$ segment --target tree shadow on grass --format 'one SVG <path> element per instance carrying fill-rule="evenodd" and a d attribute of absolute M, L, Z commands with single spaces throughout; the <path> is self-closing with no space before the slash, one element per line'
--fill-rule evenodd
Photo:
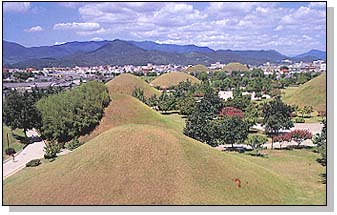
<path fill-rule="evenodd" d="M 292 146 L 288 146 L 286 147 L 292 150 L 293 149 L 312 149 L 316 148 L 312 146 L 298 145 L 290 145 Z"/>
<path fill-rule="evenodd" d="M 275 148 L 272 150 L 277 150 L 281 151 L 286 150 L 284 151 L 289 151 L 293 150 L 293 148 L 285 147 L 281 148 Z"/>
<path fill-rule="evenodd" d="M 322 158 L 317 158 L 316 161 L 323 166 L 326 166 L 326 160 Z"/>
<path fill-rule="evenodd" d="M 243 147 L 229 147 L 224 150 L 222 151 L 229 152 L 234 152 L 245 153 L 247 151 L 252 151 L 252 149 L 248 149 Z"/>
<path fill-rule="evenodd" d="M 320 176 L 321 176 L 321 180 L 319 182 L 323 184 L 326 184 L 327 180 L 327 174 L 325 173 L 321 173 Z"/>
<path fill-rule="evenodd" d="M 268 158 L 268 155 L 267 154 L 257 153 L 258 154 L 254 153 L 248 153 L 248 155 L 255 157 Z"/>

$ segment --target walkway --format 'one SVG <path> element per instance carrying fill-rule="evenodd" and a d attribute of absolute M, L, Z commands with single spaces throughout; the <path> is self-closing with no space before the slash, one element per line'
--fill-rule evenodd
<path fill-rule="evenodd" d="M 3 178 L 5 178 L 11 175 L 24 168 L 26 163 L 33 159 L 43 158 L 44 154 L 44 148 L 45 144 L 43 140 L 39 142 L 35 142 L 29 145 L 22 150 L 19 154 L 15 156 L 15 161 L 12 160 L 12 159 L 3 163 Z M 33 129 L 27 131 L 27 135 L 28 137 L 35 136 L 39 136 L 39 135 L 35 129 Z"/>

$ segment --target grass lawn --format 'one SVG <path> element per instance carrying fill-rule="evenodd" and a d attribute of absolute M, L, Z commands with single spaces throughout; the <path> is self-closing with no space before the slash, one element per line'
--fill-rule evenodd
<path fill-rule="evenodd" d="M 308 105 L 313 107 L 314 110 L 318 111 L 322 111 L 326 110 L 326 74 L 324 73 L 303 84 L 298 87 L 289 87 L 283 90 L 282 91 L 282 99 L 285 103 L 290 104 L 295 104 L 301 107 Z"/>
<path fill-rule="evenodd" d="M 326 174 L 326 168 L 320 165 L 316 160 L 319 156 L 319 154 L 313 152 L 309 149 L 303 149 L 299 150 L 265 150 L 261 152 L 268 154 L 268 158 L 254 157 L 247 154 L 242 154 L 236 153 L 233 155 L 249 162 L 251 162 L 264 168 L 270 172 L 287 181 L 291 184 L 292 188 L 287 197 L 288 200 L 294 200 L 298 204 L 326 204 L 326 193 L 323 174 Z"/>
<path fill-rule="evenodd" d="M 310 118 L 304 117 L 305 121 L 305 123 L 318 123 L 322 122 L 322 117 L 320 116 L 318 116 L 318 112 L 316 111 L 312 113 Z M 295 118 L 293 118 L 292 121 L 295 122 Z M 297 117 L 301 117 L 299 114 Z"/>
<path fill-rule="evenodd" d="M 19 152 L 24 146 L 24 144 L 20 143 L 20 141 L 14 137 L 17 136 L 24 138 L 25 137 L 24 133 L 22 129 L 17 129 L 12 132 L 10 128 L 4 124 L 3 125 L 3 142 L 2 140 L 3 148 L 3 160 L 7 159 L 10 156 L 6 155 L 5 151 L 8 147 L 7 138 L 7 134 L 9 134 L 9 145 L 10 147 L 15 149 L 16 152 Z"/>
<path fill-rule="evenodd" d="M 183 130 L 185 126 L 186 118 L 184 116 L 177 113 L 171 113 L 173 114 L 169 114 L 163 115 L 166 117 L 176 122 L 178 126 L 177 129 L 181 130 L 179 131 L 183 131 Z"/>
<path fill-rule="evenodd" d="M 148 83 L 149 83 L 154 80 L 157 76 L 140 76 L 141 79 Z"/>

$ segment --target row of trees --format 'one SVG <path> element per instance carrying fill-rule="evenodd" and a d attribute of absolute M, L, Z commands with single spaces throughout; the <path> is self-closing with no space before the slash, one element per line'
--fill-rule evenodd
<path fill-rule="evenodd" d="M 269 75 L 265 75 L 261 69 L 255 69 L 251 71 L 243 72 L 233 71 L 232 73 L 228 73 L 223 71 L 218 71 L 213 73 L 209 73 L 203 72 L 197 74 L 196 77 L 203 81 L 210 81 L 213 88 L 227 90 L 237 87 L 246 87 L 246 90 L 250 92 L 263 93 L 261 92 L 270 93 L 274 89 L 282 89 L 286 87 L 292 86 L 296 86 L 304 83 L 319 75 L 319 73 L 312 72 L 304 73 L 299 73 L 278 76 L 274 73 Z"/>
<path fill-rule="evenodd" d="M 41 114 L 41 122 L 40 131 L 45 138 L 49 140 L 56 140 L 59 142 L 65 142 L 75 138 L 82 134 L 88 133 L 90 131 L 98 124 L 103 114 L 103 110 L 110 103 L 110 98 L 106 87 L 102 83 L 95 81 L 91 81 L 78 87 L 65 92 L 45 97 L 39 100 L 36 105 L 38 110 Z"/>
<path fill-rule="evenodd" d="M 33 88 L 31 92 L 26 91 L 21 93 L 15 90 L 10 92 L 5 96 L 3 108 L 3 122 L 12 129 L 18 128 L 23 129 L 25 134 L 28 129 L 37 128 L 41 127 L 41 115 L 36 106 L 36 102 L 43 97 L 49 95 L 58 93 L 62 91 L 62 89 L 58 87 L 48 87 L 47 89 L 43 89 Z"/>

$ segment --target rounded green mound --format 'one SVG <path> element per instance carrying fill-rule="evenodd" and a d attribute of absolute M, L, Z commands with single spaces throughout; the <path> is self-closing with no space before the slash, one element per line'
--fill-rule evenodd
<path fill-rule="evenodd" d="M 173 86 L 177 85 L 181 82 L 189 80 L 190 81 L 194 84 L 196 83 L 200 83 L 201 81 L 195 77 L 191 75 L 181 72 L 171 72 L 162 75 L 158 77 L 151 82 L 151 85 L 154 86 L 159 87 L 163 89 L 166 89 Z"/>
<path fill-rule="evenodd" d="M 275 204 L 281 202 L 281 196 L 286 194 L 287 184 L 282 188 L 278 184 L 285 184 L 281 179 L 260 167 L 230 155 L 226 155 L 205 145 L 186 137 L 171 129 L 163 129 L 157 126 L 129 124 L 112 128 L 93 139 L 73 152 L 50 163 L 45 163 L 35 168 L 26 169 L 6 180 L 4 186 L 4 204 L 48 204 L 80 205 L 87 204 L 95 205 L 114 204 Z M 240 179 L 242 184 L 240 188 L 232 179 Z"/>
<path fill-rule="evenodd" d="M 151 86 L 147 83 L 138 77 L 135 76 L 131 74 L 121 74 L 110 81 L 106 84 L 110 93 L 118 93 L 132 95 L 133 91 L 137 88 L 140 88 L 144 90 L 144 94 L 147 98 L 155 94 L 160 96 L 160 91 L 159 91 Z"/>
<path fill-rule="evenodd" d="M 231 62 L 233 63 L 228 63 L 227 66 L 226 64 L 222 70 L 223 71 L 229 72 L 238 71 L 242 72 L 243 71 L 247 71 L 249 70 L 248 67 L 240 63 L 236 62 Z"/>
<path fill-rule="evenodd" d="M 185 72 L 190 73 L 197 73 L 204 72 L 208 72 L 209 70 L 205 65 L 199 64 L 194 66 L 188 67 L 185 71 Z"/>
<path fill-rule="evenodd" d="M 326 111 L 326 73 L 324 73 L 320 75 L 298 87 L 298 88 L 292 91 L 287 93 L 287 90 L 283 98 L 284 102 L 289 103 L 287 104 L 297 105 L 301 107 L 307 106 L 311 106 L 317 111 Z"/>

